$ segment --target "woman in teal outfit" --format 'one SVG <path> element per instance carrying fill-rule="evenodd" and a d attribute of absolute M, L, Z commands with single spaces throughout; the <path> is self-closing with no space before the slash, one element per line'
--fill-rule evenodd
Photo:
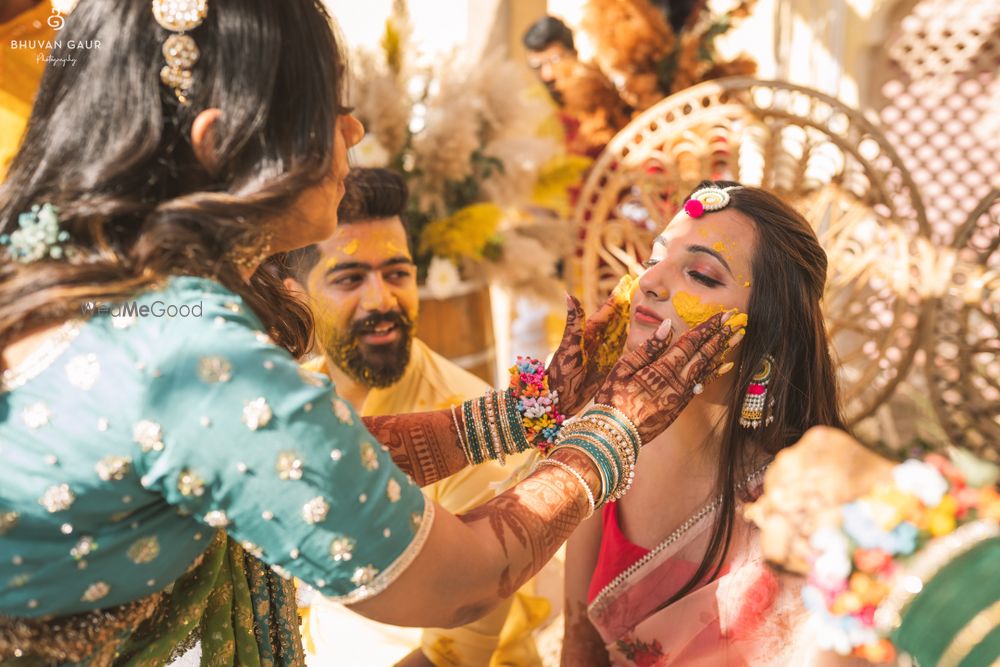
<path fill-rule="evenodd" d="M 110 0 L 81 0 L 63 29 L 54 56 L 73 45 L 77 66 L 47 68 L 21 150 L 0 193 L 0 223 L 7 257 L 0 265 L 0 348 L 4 370 L 0 404 L 0 448 L 6 471 L 0 486 L 0 663 L 162 664 L 196 639 L 202 643 L 203 664 L 301 664 L 290 578 L 292 574 L 377 621 L 427 626 L 459 624 L 484 613 L 540 568 L 604 492 L 609 464 L 564 447 L 515 488 L 464 517 L 453 517 L 425 500 L 418 487 L 462 468 L 469 417 L 446 412 L 361 421 L 322 378 L 301 374 L 293 356 L 308 348 L 310 317 L 259 264 L 265 256 L 325 239 L 335 226 L 349 149 L 364 132 L 341 104 L 342 63 L 329 18 L 317 0 L 153 0 Z M 576 412 L 595 396 L 639 425 L 628 432 L 647 440 L 671 422 L 696 386 L 721 370 L 716 357 L 741 337 L 720 315 L 671 345 L 667 328 L 609 370 L 596 346 L 621 327 L 621 300 L 611 302 L 584 329 L 582 313 L 572 307 L 566 337 L 546 375 L 566 412 Z M 489 423 L 504 448 L 520 421 Z"/>

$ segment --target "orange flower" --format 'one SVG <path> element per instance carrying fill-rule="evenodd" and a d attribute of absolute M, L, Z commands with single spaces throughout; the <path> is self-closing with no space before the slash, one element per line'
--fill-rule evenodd
<path fill-rule="evenodd" d="M 980 490 L 980 495 L 978 513 L 980 519 L 985 519 L 995 521 L 1000 521 L 1000 493 L 994 487 L 985 487 Z"/>
<path fill-rule="evenodd" d="M 836 615 L 841 615 L 852 614 L 860 610 L 863 606 L 861 598 L 854 591 L 846 591 L 837 596 L 831 608 L 831 612 Z"/>
<path fill-rule="evenodd" d="M 876 606 L 888 595 L 889 589 L 885 583 L 877 580 L 863 573 L 855 573 L 851 575 L 849 583 L 850 591 L 854 593 L 859 599 L 862 606 L 871 605 Z"/>
<path fill-rule="evenodd" d="M 860 548 L 855 551 L 853 555 L 855 566 L 861 571 L 869 574 L 882 572 L 892 565 L 892 556 L 881 549 L 876 548 L 872 549 L 864 549 Z"/>
<path fill-rule="evenodd" d="M 894 661 L 896 656 L 894 647 L 888 639 L 882 639 L 875 643 L 868 644 L 854 648 L 854 655 L 873 663 L 888 663 Z"/>

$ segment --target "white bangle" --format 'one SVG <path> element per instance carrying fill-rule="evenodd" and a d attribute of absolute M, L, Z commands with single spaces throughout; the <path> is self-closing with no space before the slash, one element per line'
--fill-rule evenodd
<path fill-rule="evenodd" d="M 455 425 L 457 437 L 464 454 L 469 465 L 474 465 L 470 451 L 466 444 L 462 434 L 462 430 L 456 415 L 456 406 L 453 405 L 450 410 L 454 425 Z"/>
<path fill-rule="evenodd" d="M 569 465 L 556 459 L 546 458 L 538 461 L 535 466 L 536 470 L 545 465 L 558 467 L 574 477 L 584 489 L 588 501 L 589 511 L 585 519 L 593 515 L 596 506 L 594 497 L 592 492 L 583 476 Z"/>

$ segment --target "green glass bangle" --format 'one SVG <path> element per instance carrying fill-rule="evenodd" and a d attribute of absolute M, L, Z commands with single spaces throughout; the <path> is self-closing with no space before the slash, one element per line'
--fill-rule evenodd
<path fill-rule="evenodd" d="M 516 406 L 517 402 L 517 398 L 513 395 L 513 390 L 509 388 L 504 392 L 507 421 L 514 438 L 514 445 L 517 452 L 521 452 L 529 450 L 532 446 L 527 439 L 522 416 L 517 410 Z"/>
<path fill-rule="evenodd" d="M 583 431 L 585 432 L 575 433 L 574 437 L 578 438 L 589 439 L 599 447 L 605 451 L 605 456 L 609 456 L 614 462 L 614 466 L 616 473 L 614 476 L 614 484 L 611 490 L 612 494 L 617 489 L 621 482 L 623 468 L 621 460 L 614 446 L 610 443 L 602 436 L 592 431 Z"/>
<path fill-rule="evenodd" d="M 481 447 L 476 430 L 473 415 L 472 400 L 463 403 L 463 414 L 465 421 L 467 441 L 470 449 L 473 453 L 473 464 L 479 464 L 483 462 L 481 451 Z"/>
<path fill-rule="evenodd" d="M 610 495 L 616 487 L 617 483 L 617 477 L 612 469 L 611 464 L 607 456 L 597 445 L 574 434 L 568 437 L 559 444 L 564 445 L 568 445 L 575 446 L 589 452 L 602 471 L 602 475 L 604 479 L 607 495 Z"/>

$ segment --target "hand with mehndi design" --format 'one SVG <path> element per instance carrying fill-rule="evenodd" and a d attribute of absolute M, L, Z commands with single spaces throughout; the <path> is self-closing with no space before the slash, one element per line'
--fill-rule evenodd
<path fill-rule="evenodd" d="M 813 427 L 796 444 L 779 452 L 765 474 L 763 496 L 744 510 L 744 516 L 760 528 L 763 553 L 768 560 L 790 572 L 805 574 L 809 571 L 810 538 L 819 528 L 836 522 L 840 505 L 861 496 L 880 482 L 891 480 L 893 463 L 870 451 L 845 432 L 828 427 Z"/>
<path fill-rule="evenodd" d="M 579 301 L 574 297 L 567 295 L 567 321 L 562 340 L 546 370 L 550 389 L 558 391 L 560 411 L 568 415 L 576 414 L 591 400 L 620 356 L 627 338 L 631 294 L 636 284 L 636 279 L 627 274 L 621 279 L 608 298 L 591 318 L 587 318 Z"/>
<path fill-rule="evenodd" d="M 726 352 L 741 341 L 747 317 L 733 310 L 717 314 L 698 326 L 688 331 L 672 344 L 673 332 L 668 321 L 663 322 L 655 333 L 640 347 L 624 355 L 618 361 L 597 393 L 595 402 L 614 406 L 627 415 L 637 427 L 645 444 L 661 433 L 672 423 L 692 398 L 695 385 L 704 384 L 732 369 L 733 364 L 722 359 Z"/>

